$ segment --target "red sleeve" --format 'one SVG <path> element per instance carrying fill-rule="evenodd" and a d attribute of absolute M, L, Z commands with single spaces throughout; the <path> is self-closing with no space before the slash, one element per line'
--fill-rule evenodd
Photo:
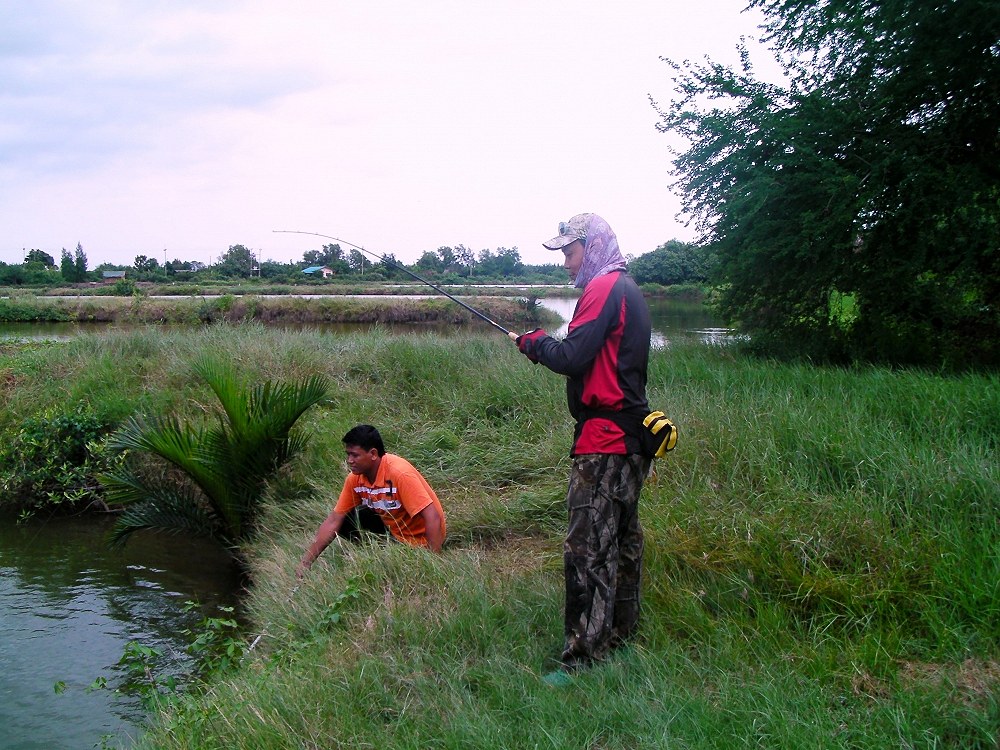
<path fill-rule="evenodd" d="M 569 323 L 567 336 L 561 341 L 547 337 L 536 343 L 535 351 L 540 363 L 557 373 L 567 375 L 580 375 L 586 372 L 605 343 L 610 329 L 618 321 L 615 311 L 609 308 L 609 300 L 619 273 L 610 273 L 593 280 L 585 289 L 576 307 L 573 318 Z"/>

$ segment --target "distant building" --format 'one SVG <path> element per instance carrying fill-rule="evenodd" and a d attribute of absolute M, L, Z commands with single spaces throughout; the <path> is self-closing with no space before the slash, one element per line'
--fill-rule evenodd
<path fill-rule="evenodd" d="M 334 274 L 333 270 L 326 266 L 311 266 L 302 270 L 304 274 L 314 275 L 318 274 L 322 276 L 322 278 L 328 278 Z"/>
<path fill-rule="evenodd" d="M 105 282 L 112 282 L 117 280 L 126 278 L 126 270 L 115 270 L 111 271 L 102 271 L 102 277 Z"/>

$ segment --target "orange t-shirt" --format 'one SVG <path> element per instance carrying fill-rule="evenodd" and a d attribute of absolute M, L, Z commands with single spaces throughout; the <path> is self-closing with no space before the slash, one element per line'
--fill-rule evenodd
<path fill-rule="evenodd" d="M 360 505 L 375 510 L 396 539 L 415 546 L 427 546 L 425 523 L 419 513 L 432 504 L 436 507 L 442 519 L 442 537 L 445 532 L 445 515 L 440 502 L 433 490 L 417 469 L 400 456 L 387 453 L 382 456 L 374 483 L 369 483 L 365 476 L 352 473 L 348 474 L 334 511 L 346 514 Z"/>

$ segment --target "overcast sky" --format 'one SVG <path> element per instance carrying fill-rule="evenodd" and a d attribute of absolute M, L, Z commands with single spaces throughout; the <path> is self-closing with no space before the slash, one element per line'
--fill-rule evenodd
<path fill-rule="evenodd" d="M 756 35 L 757 17 L 741 13 L 745 0 L 420 0 L 118 0 L 0 0 L 0 261 L 19 263 L 26 249 L 39 248 L 55 256 L 81 242 L 92 268 L 102 262 L 131 264 L 136 254 L 210 262 L 236 243 L 248 246 L 264 260 L 293 261 L 326 240 L 272 231 L 290 229 L 323 233 L 412 263 L 426 250 L 461 244 L 476 251 L 516 246 L 526 263 L 559 261 L 539 245 L 570 215 L 591 210 L 607 218 L 625 253 L 640 255 L 671 239 L 693 240 L 693 232 L 676 219 L 680 201 L 670 192 L 668 136 L 656 132 L 657 115 L 648 97 L 665 104 L 672 94 L 666 57 L 734 61 L 740 35 Z"/>

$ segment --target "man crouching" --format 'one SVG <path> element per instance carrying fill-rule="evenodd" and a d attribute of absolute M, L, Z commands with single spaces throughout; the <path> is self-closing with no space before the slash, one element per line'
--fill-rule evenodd
<path fill-rule="evenodd" d="M 445 515 L 441 504 L 434 491 L 416 468 L 402 457 L 385 452 L 383 440 L 377 429 L 370 425 L 357 425 L 343 437 L 349 471 L 336 505 L 319 527 L 313 541 L 304 554 L 295 573 L 300 578 L 336 536 L 354 540 L 364 531 L 387 535 L 410 545 L 426 547 L 435 552 L 440 552 L 446 533 Z"/>

